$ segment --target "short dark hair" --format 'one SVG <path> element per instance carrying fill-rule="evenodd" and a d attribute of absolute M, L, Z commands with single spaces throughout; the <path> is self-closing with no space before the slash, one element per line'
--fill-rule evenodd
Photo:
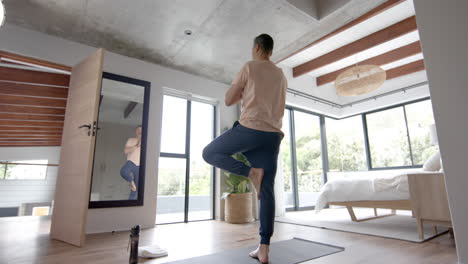
<path fill-rule="evenodd" d="M 262 50 L 262 51 L 266 53 L 270 53 L 273 51 L 274 43 L 273 39 L 270 35 L 266 34 L 261 34 L 254 39 L 254 47 L 257 43 Z"/>

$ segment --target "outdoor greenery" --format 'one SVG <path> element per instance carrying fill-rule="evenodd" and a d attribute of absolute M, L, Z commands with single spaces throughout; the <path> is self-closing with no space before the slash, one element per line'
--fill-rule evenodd
<path fill-rule="evenodd" d="M 375 115 L 374 119 L 368 118 L 370 153 L 374 167 L 411 166 L 411 154 L 407 134 L 409 132 L 413 160 L 415 165 L 421 165 L 433 154 L 439 149 L 436 145 L 432 145 L 428 127 L 433 121 L 430 101 L 426 101 L 407 106 L 406 110 L 408 126 L 407 132 L 402 108 L 397 108 L 384 111 L 381 116 Z M 367 170 L 366 155 L 361 115 L 341 120 L 326 120 L 327 143 L 329 170 L 333 172 L 350 172 Z M 295 112 L 296 122 L 295 137 L 298 189 L 301 193 L 319 192 L 322 185 L 322 157 L 320 131 L 317 117 L 307 119 L 305 112 L 300 114 Z M 179 163 L 168 166 L 160 166 L 159 175 L 159 195 L 185 195 L 185 162 L 183 158 Z M 191 159 L 190 170 L 190 195 L 211 195 L 211 179 L 212 167 L 200 159 Z M 285 115 L 283 130 L 286 135 L 282 142 L 280 152 L 280 162 L 284 180 L 284 190 L 288 193 L 292 192 L 291 144 L 290 140 L 288 115 Z M 236 193 L 249 192 L 248 178 L 225 172 L 227 193 Z M 239 154 L 235 158 L 247 162 L 243 155 Z"/>

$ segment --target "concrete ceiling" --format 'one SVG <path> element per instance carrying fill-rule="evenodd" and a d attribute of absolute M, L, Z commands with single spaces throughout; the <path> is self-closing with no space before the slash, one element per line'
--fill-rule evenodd
<path fill-rule="evenodd" d="M 320 15 L 318 20 L 286 0 L 202 0 L 198 1 L 166 0 L 141 0 L 137 1 L 115 0 L 4 0 L 7 13 L 7 22 L 20 26 L 97 47 L 101 47 L 116 53 L 156 63 L 226 83 L 230 82 L 243 63 L 250 59 L 250 51 L 253 37 L 261 33 L 269 33 L 275 38 L 276 44 L 273 60 L 279 60 L 384 2 L 384 0 L 353 0 L 349 1 L 333 0 L 326 6 L 327 1 L 319 1 L 317 13 L 326 15 Z M 189 36 L 183 33 L 188 29 L 194 33 Z"/>

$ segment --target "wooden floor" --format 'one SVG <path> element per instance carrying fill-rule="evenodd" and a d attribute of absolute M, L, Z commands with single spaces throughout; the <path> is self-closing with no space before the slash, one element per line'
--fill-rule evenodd
<path fill-rule="evenodd" d="M 30 217 L 0 218 L 0 263 L 31 264 L 29 263 L 104 264 L 128 263 L 127 245 L 128 241 L 128 232 L 109 233 L 88 235 L 86 247 L 78 248 L 56 241 L 50 240 L 48 236 L 48 230 L 50 226 L 50 220 L 46 218 Z M 345 251 L 305 263 L 324 264 L 350 263 L 409 264 L 455 264 L 457 259 L 453 240 L 447 234 L 424 243 L 416 243 L 320 229 L 286 224 L 276 223 L 274 241 L 298 237 L 329 244 L 345 247 Z M 227 249 L 236 248 L 257 243 L 257 223 L 242 225 L 233 225 L 217 221 L 206 221 L 184 224 L 162 225 L 152 229 L 143 230 L 140 239 L 140 245 L 147 245 L 156 244 L 166 248 L 169 253 L 169 257 L 157 260 L 141 261 L 143 263 L 163 263 L 174 260 L 209 254 Z"/>

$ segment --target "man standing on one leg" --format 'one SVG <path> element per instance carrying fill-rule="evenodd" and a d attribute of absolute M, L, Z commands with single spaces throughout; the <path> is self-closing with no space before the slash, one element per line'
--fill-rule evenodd
<path fill-rule="evenodd" d="M 260 200 L 260 233 L 261 239 L 259 247 L 248 255 L 258 259 L 263 263 L 268 263 L 268 258 L 270 239 L 273 233 L 275 212 L 274 185 L 274 180 L 277 168 L 277 160 L 281 141 L 283 137 L 281 130 L 285 106 L 285 99 L 287 87 L 287 82 L 282 70 L 269 60 L 273 49 L 273 40 L 268 34 L 261 34 L 255 38 L 252 53 L 253 60 L 246 63 L 235 78 L 230 89 L 226 92 L 225 101 L 227 106 L 234 105 L 242 101 L 242 107 L 240 119 L 233 127 L 211 142 L 203 151 L 203 157 L 208 163 L 227 171 L 248 177 L 254 185 Z M 245 155 L 252 167 L 247 166 L 231 157 L 233 154 L 241 152 Z"/>

